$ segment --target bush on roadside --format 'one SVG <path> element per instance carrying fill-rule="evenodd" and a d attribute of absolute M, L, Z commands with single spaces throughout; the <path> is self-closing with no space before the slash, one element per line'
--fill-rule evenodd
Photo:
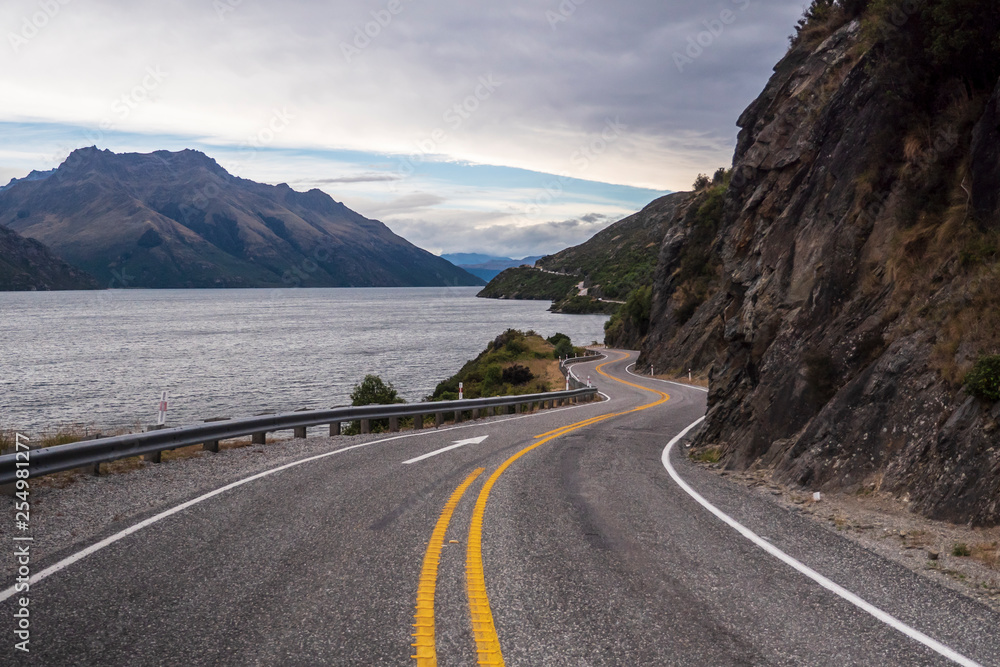
<path fill-rule="evenodd" d="M 967 391 L 974 396 L 989 401 L 1000 401 L 1000 355 L 987 355 L 980 358 L 972 369 L 965 377 L 965 386 Z"/>
<path fill-rule="evenodd" d="M 528 383 L 535 377 L 529 368 L 519 364 L 515 364 L 502 370 L 502 381 L 511 385 L 523 385 Z"/>
<path fill-rule="evenodd" d="M 360 383 L 356 385 L 350 395 L 352 402 L 352 406 L 361 406 L 381 404 L 392 404 L 405 403 L 405 400 L 398 396 L 398 392 L 391 383 L 387 383 L 378 376 L 373 374 L 368 374 Z M 371 432 L 383 432 L 388 430 L 388 420 L 371 420 Z M 345 428 L 345 434 L 351 435 L 360 433 L 360 424 L 353 422 Z"/>
<path fill-rule="evenodd" d="M 561 358 L 571 356 L 574 352 L 574 347 L 568 337 L 560 340 L 556 345 L 553 354 L 555 358 Z"/>

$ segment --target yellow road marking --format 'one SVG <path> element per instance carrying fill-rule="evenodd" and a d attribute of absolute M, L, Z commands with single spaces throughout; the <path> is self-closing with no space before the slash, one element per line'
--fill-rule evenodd
<path fill-rule="evenodd" d="M 467 588 L 474 635 L 477 647 L 478 664 L 492 666 L 505 665 L 486 589 L 482 555 L 482 529 L 486 506 L 491 491 L 498 478 L 518 459 L 532 450 L 570 432 L 604 420 L 657 406 L 669 400 L 669 394 L 613 378 L 601 370 L 606 365 L 631 358 L 629 353 L 622 358 L 608 361 L 597 366 L 597 372 L 609 378 L 659 395 L 660 399 L 651 403 L 625 411 L 597 416 L 536 436 L 541 439 L 508 458 L 484 483 L 474 507 L 470 527 L 466 561 Z"/>
<path fill-rule="evenodd" d="M 472 472 L 453 493 L 445 505 L 433 531 L 425 553 L 418 589 L 414 628 L 416 655 L 412 656 L 420 667 L 436 667 L 437 663 L 435 639 L 435 626 L 434 603 L 438 566 L 446 532 L 455 509 L 467 489 L 485 469 L 480 467 Z"/>

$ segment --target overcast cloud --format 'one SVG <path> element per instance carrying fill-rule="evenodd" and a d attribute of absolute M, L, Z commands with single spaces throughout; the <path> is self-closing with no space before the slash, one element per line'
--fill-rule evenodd
<path fill-rule="evenodd" d="M 0 148 L 0 176 L 23 176 L 29 169 L 54 167 L 72 147 L 95 144 L 115 150 L 150 150 L 188 146 L 204 149 L 240 176 L 271 182 L 311 182 L 351 206 L 372 204 L 363 214 L 383 219 L 404 236 L 435 240 L 426 247 L 453 251 L 485 249 L 454 244 L 486 228 L 515 253 L 532 254 L 531 242 L 547 253 L 582 239 L 562 223 L 576 220 L 588 234 L 610 221 L 583 222 L 587 214 L 624 214 L 635 210 L 639 194 L 595 207 L 569 195 L 544 198 L 528 222 L 497 186 L 456 173 L 443 183 L 426 174 L 430 163 L 511 167 L 537 173 L 537 191 L 544 191 L 556 176 L 643 189 L 652 193 L 688 188 L 696 174 L 730 163 L 739 112 L 758 94 L 786 45 L 805 0 L 650 1 L 539 0 L 488 3 L 435 0 L 344 0 L 329 2 L 242 0 L 174 0 L 170 2 L 114 2 L 107 0 L 7 0 L 0 9 L 5 44 L 0 45 L 0 120 L 9 131 Z M 354 152 L 359 161 L 329 158 L 331 151 Z"/>

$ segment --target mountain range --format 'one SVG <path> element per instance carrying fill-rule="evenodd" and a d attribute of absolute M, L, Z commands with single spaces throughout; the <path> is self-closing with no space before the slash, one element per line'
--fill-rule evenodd
<path fill-rule="evenodd" d="M 92 147 L 76 150 L 54 171 L 33 173 L 0 189 L 0 224 L 42 243 L 73 266 L 91 274 L 103 285 L 114 287 L 178 288 L 197 287 L 254 287 L 473 286 L 484 281 L 396 235 L 381 222 L 361 216 L 318 189 L 298 193 L 286 184 L 271 186 L 233 176 L 204 153 L 193 151 L 118 154 Z"/>
<path fill-rule="evenodd" d="M 474 253 L 452 253 L 440 255 L 441 257 L 486 281 L 491 280 L 506 269 L 526 265 L 532 265 L 542 256 L 532 256 L 518 259 Z"/>

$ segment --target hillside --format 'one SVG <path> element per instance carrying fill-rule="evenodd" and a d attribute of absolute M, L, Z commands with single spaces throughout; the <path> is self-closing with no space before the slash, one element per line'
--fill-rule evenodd
<path fill-rule="evenodd" d="M 94 289 L 98 287 L 97 281 L 91 276 L 69 265 L 54 255 L 42 244 L 32 239 L 27 239 L 0 225 L 0 291 L 69 290 Z"/>
<path fill-rule="evenodd" d="M 791 46 L 761 96 L 743 113 L 730 181 L 721 192 L 702 273 L 703 293 L 692 295 L 683 253 L 691 227 L 678 218 L 664 236 L 649 299 L 649 333 L 642 338 L 641 365 L 708 371 L 710 379 L 709 413 L 697 444 L 717 446 L 728 468 L 772 467 L 780 479 L 815 489 L 892 493 L 926 516 L 977 525 L 1000 524 L 1000 403 L 985 387 L 998 380 L 991 354 L 1000 353 L 1000 106 L 1000 7 L 992 3 L 937 0 L 905 7 L 900 1 L 813 2 Z"/>
<path fill-rule="evenodd" d="M 208 156 L 196 151 L 119 154 L 88 148 L 76 150 L 54 172 L 34 172 L 29 178 L 13 181 L 0 191 L 0 224 L 41 242 L 65 260 L 115 287 L 157 287 L 403 286 L 480 285 L 484 282 L 392 233 L 383 223 L 361 216 L 317 189 L 298 193 L 285 184 L 270 186 L 232 176 Z"/>
<path fill-rule="evenodd" d="M 477 294 L 478 297 L 532 300 L 548 300 L 553 301 L 563 297 L 578 284 L 579 279 L 574 276 L 555 274 L 529 267 L 508 268 L 490 281 L 486 287 Z"/>
<path fill-rule="evenodd" d="M 554 301 L 553 310 L 560 312 L 614 312 L 630 293 L 640 287 L 651 283 L 660 245 L 667 228 L 678 210 L 691 197 L 691 193 L 675 193 L 656 200 L 642 210 L 611 225 L 584 243 L 541 258 L 535 264 L 544 271 L 522 268 L 505 271 L 492 280 L 479 296 L 494 298 L 517 298 L 548 299 Z M 577 285 L 582 282 L 586 296 L 578 296 Z"/>
<path fill-rule="evenodd" d="M 586 349 L 574 347 L 567 335 L 558 333 L 546 339 L 535 333 L 509 329 L 489 343 L 484 351 L 474 359 L 470 360 L 454 375 L 438 384 L 430 400 L 454 400 L 458 398 L 459 382 L 463 383 L 464 398 L 538 393 L 563 389 L 563 377 L 559 368 L 559 358 L 575 354 L 586 354 Z"/>

